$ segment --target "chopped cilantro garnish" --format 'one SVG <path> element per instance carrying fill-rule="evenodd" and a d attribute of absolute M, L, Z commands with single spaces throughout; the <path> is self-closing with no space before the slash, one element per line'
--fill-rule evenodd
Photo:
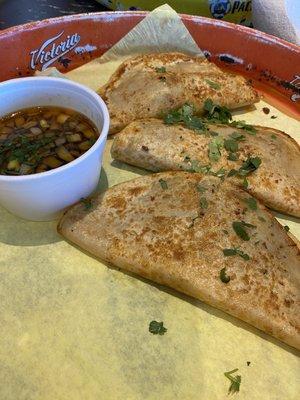
<path fill-rule="evenodd" d="M 255 211 L 256 209 L 257 211 L 257 202 L 255 198 L 249 197 L 251 198 L 248 198 L 244 200 L 247 205 L 248 208 Z"/>
<path fill-rule="evenodd" d="M 242 176 L 245 176 L 254 171 L 260 166 L 262 161 L 261 160 L 259 157 L 248 157 L 248 159 L 244 162 L 239 170 L 238 174 Z"/>
<path fill-rule="evenodd" d="M 201 193 L 204 193 L 207 189 L 207 188 L 200 184 L 198 184 L 197 187 L 197 191 Z"/>
<path fill-rule="evenodd" d="M 214 122 L 224 124 L 229 124 L 229 123 L 232 119 L 232 115 L 229 110 L 228 108 L 214 104 L 212 100 L 211 99 L 207 99 L 204 104 L 203 110 L 206 112 L 205 118 L 210 122 Z"/>
<path fill-rule="evenodd" d="M 85 210 L 90 210 L 92 207 L 92 203 L 91 199 L 81 198 L 80 200 L 81 202 L 84 206 Z"/>
<path fill-rule="evenodd" d="M 238 142 L 234 139 L 225 139 L 224 144 L 225 149 L 229 152 L 230 152 L 234 153 L 238 151 Z"/>
<path fill-rule="evenodd" d="M 231 277 L 226 274 L 226 267 L 225 267 L 221 269 L 220 272 L 220 279 L 222 282 L 227 284 L 228 282 L 229 284 L 230 278 Z"/>
<path fill-rule="evenodd" d="M 212 81 L 208 79 L 204 79 L 207 84 L 215 90 L 220 90 L 221 88 L 220 84 Z"/>
<path fill-rule="evenodd" d="M 250 260 L 250 256 L 237 248 L 231 248 L 227 249 L 223 249 L 223 253 L 225 257 L 234 256 L 238 255 L 239 256 L 245 260 L 247 261 Z"/>
<path fill-rule="evenodd" d="M 240 132 L 232 132 L 230 135 L 231 138 L 237 141 L 245 141 L 246 138 L 245 135 L 240 134 Z"/>
<path fill-rule="evenodd" d="M 241 380 L 241 376 L 239 375 L 232 376 L 232 374 L 233 374 L 239 370 L 237 368 L 233 370 L 228 372 L 226 372 L 224 373 L 225 377 L 230 380 L 231 383 L 228 392 L 228 394 L 233 394 L 239 392 L 240 388 Z"/>
<path fill-rule="evenodd" d="M 194 130 L 199 133 L 205 131 L 206 129 L 205 123 L 198 117 L 193 115 L 194 113 L 194 108 L 192 105 L 186 104 L 180 108 L 176 110 L 171 111 L 166 115 L 164 117 L 164 122 L 167 124 L 173 124 L 182 123 L 188 128 Z"/>
<path fill-rule="evenodd" d="M 251 224 L 247 223 L 243 221 L 234 221 L 232 224 L 232 226 L 235 232 L 241 239 L 245 241 L 249 241 L 250 239 L 250 238 L 246 230 L 246 228 L 255 228 L 255 226 Z"/>
<path fill-rule="evenodd" d="M 248 181 L 246 177 L 244 177 L 242 185 L 244 189 L 247 189 L 249 185 Z"/>
<path fill-rule="evenodd" d="M 214 162 L 217 162 L 220 158 L 221 157 L 221 153 L 220 151 L 224 144 L 224 141 L 222 137 L 216 137 L 212 139 L 208 145 L 208 151 L 209 159 Z"/>
<path fill-rule="evenodd" d="M 151 321 L 149 325 L 149 332 L 155 335 L 164 335 L 167 331 L 167 329 L 163 326 L 163 322 Z"/>
<path fill-rule="evenodd" d="M 200 207 L 203 209 L 207 209 L 208 207 L 208 203 L 206 198 L 205 197 L 201 197 L 200 200 Z"/>
<path fill-rule="evenodd" d="M 202 120 L 199 118 L 195 116 L 190 117 L 186 118 L 185 123 L 186 127 L 199 133 L 199 132 L 203 132 L 206 131 L 206 127 Z"/>
<path fill-rule="evenodd" d="M 238 171 L 234 169 L 233 169 L 231 170 L 230 170 L 227 176 L 230 177 L 238 175 Z"/>
<path fill-rule="evenodd" d="M 159 179 L 159 182 L 163 190 L 169 189 L 168 188 L 168 186 L 166 181 L 162 179 Z"/>
<path fill-rule="evenodd" d="M 262 222 L 266 222 L 265 218 L 264 218 L 261 216 L 259 216 L 258 219 Z"/>
<path fill-rule="evenodd" d="M 166 124 L 176 124 L 181 123 L 185 125 L 186 127 L 199 133 L 209 132 L 210 136 L 215 136 L 217 132 L 209 131 L 206 124 L 209 123 L 224 124 L 243 129 L 250 134 L 256 134 L 256 129 L 251 125 L 247 124 L 243 121 L 236 121 L 232 122 L 232 115 L 228 108 L 213 103 L 212 99 L 207 99 L 204 103 L 203 109 L 204 115 L 202 118 L 196 116 L 194 106 L 190 104 L 184 104 L 181 108 L 171 111 L 163 117 Z M 245 140 L 245 136 L 237 132 L 233 132 L 230 136 L 232 140 L 240 141 Z M 213 85 L 217 88 L 218 84 L 212 81 L 206 80 L 208 84 Z M 234 143 L 227 146 L 236 146 Z M 157 68 L 157 72 L 161 72 L 161 70 Z M 233 153 L 237 150 L 231 151 Z"/>
<path fill-rule="evenodd" d="M 275 140 L 277 139 L 277 136 L 274 134 L 273 135 L 272 133 L 271 138 Z"/>
<path fill-rule="evenodd" d="M 162 67 L 156 67 L 155 70 L 157 73 L 166 73 L 166 69 L 163 65 Z"/>
<path fill-rule="evenodd" d="M 238 155 L 235 153 L 230 152 L 227 158 L 229 159 L 227 160 L 233 161 L 237 161 L 238 159 Z"/>
<path fill-rule="evenodd" d="M 191 165 L 190 172 L 202 173 L 205 174 L 209 173 L 211 166 L 209 165 L 200 165 L 198 160 L 192 160 L 190 161 Z"/>
<path fill-rule="evenodd" d="M 210 174 L 219 178 L 223 180 L 226 174 L 226 171 L 223 167 L 221 168 L 217 171 L 216 172 L 212 171 L 210 171 Z"/>
<path fill-rule="evenodd" d="M 238 253 L 236 253 L 236 249 L 223 249 L 223 252 L 224 256 L 228 257 L 229 256 L 234 256 Z"/>
<path fill-rule="evenodd" d="M 257 131 L 253 126 L 248 124 L 244 121 L 232 121 L 230 125 L 235 127 L 241 129 L 245 130 L 248 134 L 255 135 L 256 135 Z"/>
<path fill-rule="evenodd" d="M 260 165 L 262 161 L 259 157 L 247 157 L 249 158 L 245 161 L 243 163 L 239 170 L 232 169 L 228 174 L 228 177 L 234 176 L 245 177 L 257 169 Z M 248 182 L 244 177 L 243 187 L 246 189 L 248 186 Z"/>

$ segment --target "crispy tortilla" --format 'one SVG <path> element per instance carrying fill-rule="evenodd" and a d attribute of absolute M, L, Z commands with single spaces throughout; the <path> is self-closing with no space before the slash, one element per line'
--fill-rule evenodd
<path fill-rule="evenodd" d="M 300 260 L 298 247 L 290 238 L 282 227 L 261 203 L 257 203 L 257 210 L 253 210 L 247 206 L 248 194 L 230 183 L 211 176 L 202 177 L 198 174 L 182 172 L 168 172 L 141 177 L 115 186 L 92 200 L 90 209 L 80 203 L 70 208 L 59 222 L 58 231 L 67 239 L 96 256 L 119 267 L 151 280 L 171 287 L 203 301 L 243 320 L 296 348 L 300 349 L 299 293 L 300 289 Z M 242 221 L 252 225 L 243 226 L 249 239 L 239 236 L 233 228 L 233 223 Z M 238 249 L 240 255 L 224 256 L 223 249 Z M 231 280 L 227 283 L 223 282 L 220 277 L 221 270 Z"/>
<path fill-rule="evenodd" d="M 119 131 L 132 121 L 142 118 L 157 117 L 171 109 L 180 107 L 187 102 L 193 104 L 198 112 L 201 112 L 205 99 L 210 98 L 220 105 L 233 109 L 254 103 L 259 100 L 259 96 L 248 81 L 241 76 L 223 71 L 214 64 L 201 57 L 193 57 L 178 53 L 157 53 L 138 56 L 125 61 L 111 77 L 108 83 L 103 87 L 99 89 L 99 93 L 106 103 L 110 113 L 111 120 L 110 133 L 115 133 Z"/>
<path fill-rule="evenodd" d="M 161 120 L 151 119 L 133 122 L 115 137 L 111 152 L 114 159 L 153 171 L 182 170 L 191 170 L 193 163 L 197 162 L 201 165 L 211 164 L 214 171 L 224 168 L 227 172 L 233 169 L 239 169 L 248 156 L 257 156 L 261 158 L 262 162 L 259 168 L 247 177 L 249 186 L 247 190 L 269 207 L 280 212 L 298 217 L 300 217 L 300 148 L 296 141 L 281 131 L 270 128 L 256 126 L 257 132 L 255 136 L 250 135 L 244 130 L 224 125 L 210 125 L 209 129 L 225 139 L 230 137 L 233 132 L 238 132 L 244 136 L 244 140 L 238 142 L 239 149 L 237 153 L 240 159 L 231 162 L 228 158 L 229 153 L 225 148 L 221 149 L 221 156 L 218 162 L 213 162 L 209 159 L 208 146 L 215 136 L 201 134 L 180 125 L 166 125 Z M 243 186 L 243 179 L 233 177 L 234 182 L 240 186 Z"/>

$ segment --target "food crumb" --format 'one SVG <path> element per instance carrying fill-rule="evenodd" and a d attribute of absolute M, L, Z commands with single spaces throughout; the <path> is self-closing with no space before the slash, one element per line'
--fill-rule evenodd
<path fill-rule="evenodd" d="M 274 115 L 273 116 L 272 114 L 271 119 L 276 119 L 278 117 Z"/>
<path fill-rule="evenodd" d="M 265 115 L 266 113 L 266 115 L 270 113 L 270 109 L 267 107 L 263 107 L 262 110 L 264 113 Z"/>
<path fill-rule="evenodd" d="M 143 145 L 142 148 L 143 151 L 148 152 L 149 150 L 149 148 L 148 147 Z"/>
<path fill-rule="evenodd" d="M 250 366 L 251 362 L 249 361 L 247 361 L 247 366 Z"/>

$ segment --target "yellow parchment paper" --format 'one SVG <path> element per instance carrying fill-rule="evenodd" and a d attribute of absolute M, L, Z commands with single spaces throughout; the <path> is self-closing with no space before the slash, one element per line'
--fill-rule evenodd
<path fill-rule="evenodd" d="M 226 400 L 229 382 L 222 373 L 238 367 L 242 380 L 240 391 L 236 398 L 242 400 L 295 400 L 299 398 L 300 384 L 300 364 L 297 351 L 240 321 L 200 302 L 161 286 L 155 285 L 107 266 L 64 241 L 56 234 L 56 222 L 36 223 L 22 220 L 0 208 L 0 399 L 5 400 L 173 400 Z M 123 59 L 132 53 L 167 50 L 166 46 L 169 40 L 170 49 L 201 55 L 200 51 L 175 12 L 166 7 L 151 14 L 128 36 L 104 57 L 68 74 L 68 78 L 73 79 L 95 89 L 102 85 Z M 236 116 L 249 122 L 269 126 L 283 130 L 299 140 L 300 124 L 269 105 L 271 111 L 268 116 L 261 112 L 266 103 L 260 102 L 255 109 Z M 111 161 L 109 152 L 112 140 L 107 143 L 99 189 L 103 190 L 115 184 L 148 173 L 142 170 Z M 148 332 L 149 321 L 164 321 L 168 331 L 164 336 L 154 336 Z M 150 26 L 161 31 L 149 46 L 151 40 L 145 35 L 143 43 L 148 43 L 147 47 L 140 47 L 139 38 Z M 299 220 L 281 216 L 279 221 L 290 226 L 291 232 L 300 238 Z M 185 39 L 174 44 L 174 32 Z M 271 119 L 270 115 L 276 115 L 278 119 Z"/>

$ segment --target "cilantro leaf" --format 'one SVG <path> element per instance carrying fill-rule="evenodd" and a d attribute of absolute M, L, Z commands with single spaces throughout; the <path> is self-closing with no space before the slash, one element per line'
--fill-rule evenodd
<path fill-rule="evenodd" d="M 204 193 L 207 189 L 207 188 L 200 184 L 198 184 L 197 187 L 197 191 L 201 193 Z"/>
<path fill-rule="evenodd" d="M 236 250 L 234 247 L 233 249 L 229 248 L 227 249 L 223 249 L 223 253 L 225 257 L 234 256 L 237 254 Z"/>
<path fill-rule="evenodd" d="M 202 119 L 196 116 L 194 116 L 194 108 L 192 105 L 188 104 L 184 104 L 182 107 L 176 110 L 171 111 L 167 114 L 164 117 L 164 122 L 167 124 L 174 124 L 183 123 L 186 127 L 199 133 L 200 132 L 206 131 L 206 126 Z"/>
<path fill-rule="evenodd" d="M 220 272 L 219 276 L 221 281 L 224 283 L 227 283 L 225 284 L 229 283 L 230 279 L 231 279 L 230 276 L 229 277 L 226 273 L 226 267 L 225 267 L 221 269 Z"/>
<path fill-rule="evenodd" d="M 168 188 L 168 186 L 166 181 L 162 179 L 159 179 L 159 182 L 163 190 L 169 189 Z"/>
<path fill-rule="evenodd" d="M 230 135 L 231 138 L 237 141 L 245 141 L 246 137 L 239 132 L 232 132 Z"/>
<path fill-rule="evenodd" d="M 241 376 L 239 375 L 234 375 L 236 376 L 231 375 L 238 371 L 238 369 L 237 368 L 233 370 L 228 372 L 226 372 L 224 373 L 225 377 L 230 380 L 231 383 L 229 389 L 228 394 L 233 394 L 239 392 L 240 388 L 241 380 Z"/>
<path fill-rule="evenodd" d="M 154 320 L 150 322 L 149 327 L 149 332 L 155 335 L 159 334 L 160 335 L 164 335 L 167 331 L 167 329 L 163 326 L 163 322 L 158 322 Z"/>
<path fill-rule="evenodd" d="M 237 161 L 238 159 L 238 155 L 235 153 L 230 152 L 227 158 L 229 159 L 227 160 L 233 161 Z"/>
<path fill-rule="evenodd" d="M 176 124 L 182 121 L 182 115 L 177 111 L 173 111 L 164 116 L 164 123 L 167 124 Z"/>
<path fill-rule="evenodd" d="M 223 249 L 223 253 L 225 257 L 235 256 L 237 255 L 241 257 L 242 258 L 247 261 L 250 260 L 250 256 L 237 248 L 231 248 L 227 249 Z"/>
<path fill-rule="evenodd" d="M 215 90 L 220 90 L 221 88 L 220 84 L 212 81 L 208 79 L 204 79 L 207 84 Z"/>
<path fill-rule="evenodd" d="M 228 108 L 216 104 L 215 105 L 211 99 L 207 99 L 204 104 L 203 111 L 204 109 L 205 114 L 205 118 L 210 122 L 212 122 L 224 124 L 229 124 L 229 123 L 232 119 L 232 115 L 229 110 Z"/>
<path fill-rule="evenodd" d="M 257 202 L 255 198 L 249 197 L 251 198 L 244 199 L 245 203 L 246 203 L 248 208 L 255 211 L 256 209 L 257 211 Z"/>
<path fill-rule="evenodd" d="M 194 109 L 193 105 L 191 105 L 187 103 L 183 105 L 181 109 L 180 109 L 177 111 L 181 113 L 183 117 L 188 117 L 193 115 L 194 113 Z"/>
<path fill-rule="evenodd" d="M 235 232 L 241 239 L 245 241 L 249 241 L 250 239 L 250 238 L 246 230 L 246 227 L 251 228 L 255 228 L 255 226 L 244 222 L 245 221 L 234 221 L 232 224 L 232 226 Z"/>
<path fill-rule="evenodd" d="M 231 170 L 230 170 L 227 176 L 230 177 L 238 175 L 238 171 L 234 169 L 233 169 Z"/>
<path fill-rule="evenodd" d="M 226 174 L 226 171 L 223 167 L 221 168 L 217 171 L 216 172 L 212 171 L 210 171 L 210 174 L 219 178 L 223 180 Z"/>
<path fill-rule="evenodd" d="M 229 152 L 230 152 L 234 153 L 238 151 L 238 142 L 234 139 L 225 139 L 224 144 L 225 149 Z"/>
<path fill-rule="evenodd" d="M 255 135 L 256 135 L 257 131 L 253 126 L 248 124 L 244 121 L 232 121 L 230 125 L 235 127 L 241 129 L 245 130 L 248 134 Z"/>
<path fill-rule="evenodd" d="M 239 170 L 239 175 L 244 176 L 245 176 L 254 171 L 260 166 L 262 161 L 261 160 L 259 157 L 248 157 L 248 159 L 244 162 Z"/>
<path fill-rule="evenodd" d="M 191 165 L 190 172 L 194 172 L 199 173 L 208 174 L 211 168 L 211 166 L 209 165 L 200 165 L 199 161 L 195 160 L 192 160 L 190 161 Z"/>
<path fill-rule="evenodd" d="M 235 176 L 244 177 L 243 186 L 246 190 L 248 187 L 248 182 L 246 178 L 246 176 L 255 171 L 260 166 L 262 161 L 259 157 L 248 157 L 248 159 L 244 161 L 241 167 L 237 170 L 234 169 L 230 170 L 227 176 L 230 177 Z"/>
<path fill-rule="evenodd" d="M 184 122 L 187 128 L 194 130 L 197 132 L 201 131 L 201 132 L 206 130 L 207 129 L 206 126 L 201 119 L 195 116 L 192 116 L 185 119 Z"/>
<path fill-rule="evenodd" d="M 162 67 L 156 67 L 155 70 L 157 73 L 166 73 L 166 69 L 163 65 Z"/>
<path fill-rule="evenodd" d="M 218 137 L 213 138 L 209 143 L 208 146 L 208 151 L 209 159 L 214 162 L 216 162 L 220 159 L 221 155 L 220 149 L 222 148 L 224 144 L 224 140 L 223 138 L 218 136 Z"/>
<path fill-rule="evenodd" d="M 243 184 L 242 184 L 244 189 L 247 189 L 249 185 L 248 181 L 246 177 L 245 176 L 243 180 Z"/>
<path fill-rule="evenodd" d="M 208 203 L 206 198 L 205 197 L 201 197 L 200 200 L 200 207 L 203 209 L 207 209 L 208 207 Z"/>

